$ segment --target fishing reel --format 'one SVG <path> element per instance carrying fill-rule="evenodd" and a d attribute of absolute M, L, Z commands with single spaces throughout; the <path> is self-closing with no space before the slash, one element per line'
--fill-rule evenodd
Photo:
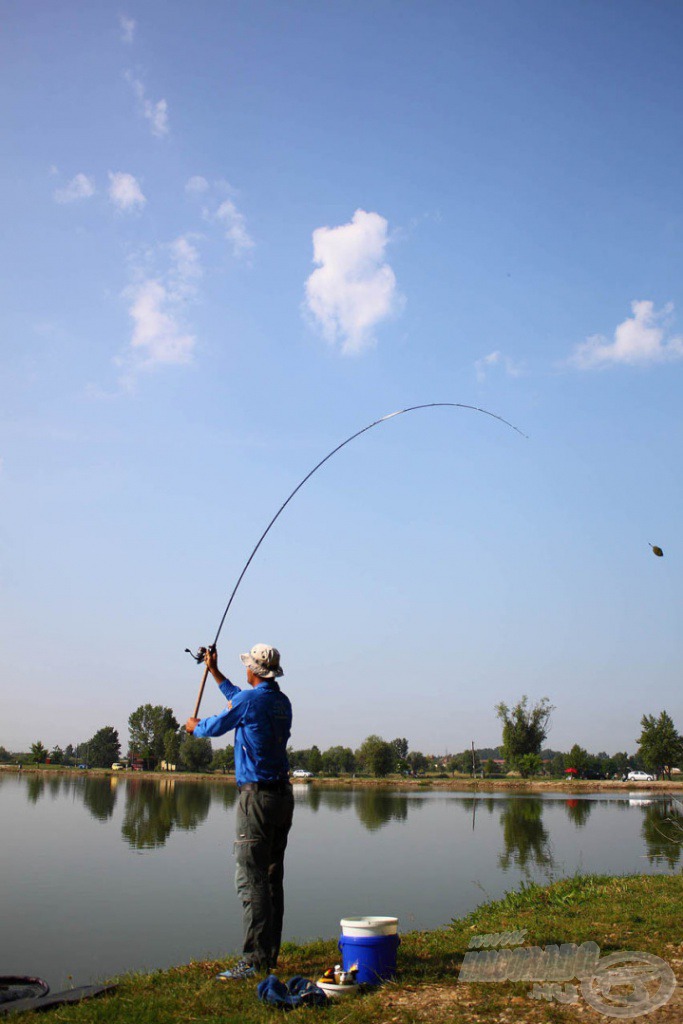
<path fill-rule="evenodd" d="M 214 643 L 207 648 L 203 646 L 199 648 L 195 655 L 188 647 L 184 650 L 195 660 L 197 664 L 203 664 L 205 660 L 205 655 L 209 652 L 215 652 L 216 648 Z"/>

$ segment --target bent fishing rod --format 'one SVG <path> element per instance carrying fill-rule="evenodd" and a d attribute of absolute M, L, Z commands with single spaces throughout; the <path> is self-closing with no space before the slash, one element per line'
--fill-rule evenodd
<path fill-rule="evenodd" d="M 290 502 L 309 479 L 330 459 L 339 451 L 355 439 L 378 425 L 398 416 L 418 410 L 445 407 L 469 410 L 489 416 L 509 427 L 525 438 L 529 437 L 511 423 L 500 416 L 485 409 L 462 403 L 444 402 L 437 402 L 412 406 L 386 415 L 357 431 L 340 443 L 313 467 L 288 496 L 267 525 L 250 554 L 235 584 L 221 619 L 213 642 L 208 650 L 215 650 L 222 629 L 238 589 L 252 561 L 272 527 Z M 197 719 L 209 669 L 207 665 L 202 678 L 193 715 Z M 198 663 L 204 662 L 207 649 L 201 646 L 196 654 L 185 648 Z"/>

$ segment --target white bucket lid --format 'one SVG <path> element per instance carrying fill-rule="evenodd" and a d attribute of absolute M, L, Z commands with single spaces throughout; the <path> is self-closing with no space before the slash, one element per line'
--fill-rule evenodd
<path fill-rule="evenodd" d="M 382 932 L 390 934 L 397 930 L 398 921 L 398 917 L 378 916 L 359 916 L 343 918 L 340 922 L 343 931 L 350 930 L 354 932 L 358 931 L 363 932 L 375 933 Z"/>

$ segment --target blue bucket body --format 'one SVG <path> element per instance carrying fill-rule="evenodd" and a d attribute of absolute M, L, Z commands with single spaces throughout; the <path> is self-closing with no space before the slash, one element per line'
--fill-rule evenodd
<path fill-rule="evenodd" d="M 341 934 L 338 945 L 342 956 L 342 970 L 349 970 L 357 963 L 358 969 L 356 979 L 359 984 L 363 983 L 373 985 L 379 984 L 384 980 L 394 978 L 396 974 L 397 952 L 400 941 L 398 934 L 375 936 L 348 936 Z"/>

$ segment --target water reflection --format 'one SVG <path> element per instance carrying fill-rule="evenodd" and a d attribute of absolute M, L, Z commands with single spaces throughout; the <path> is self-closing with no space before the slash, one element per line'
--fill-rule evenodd
<path fill-rule="evenodd" d="M 650 863 L 665 861 L 670 868 L 674 868 L 680 860 L 683 847 L 683 808 L 679 801 L 668 797 L 648 804 L 643 807 L 643 820 L 641 832 L 646 845 L 648 859 Z"/>
<path fill-rule="evenodd" d="M 554 863 L 551 851 L 549 835 L 543 824 L 542 818 L 544 801 L 539 798 L 530 797 L 513 799 L 506 802 L 501 814 L 501 822 L 505 849 L 498 859 L 500 867 L 506 872 L 513 864 L 527 872 L 534 867 L 551 868 Z"/>
<path fill-rule="evenodd" d="M 238 792 L 235 785 L 223 784 L 215 785 L 211 790 L 211 801 L 219 804 L 226 809 L 231 809 L 235 804 L 237 800 Z"/>
<path fill-rule="evenodd" d="M 360 790 L 356 795 L 355 809 L 359 819 L 366 829 L 373 831 L 379 829 L 390 821 L 406 821 L 408 814 L 408 799 L 406 795 L 374 789 Z"/>
<path fill-rule="evenodd" d="M 81 794 L 84 804 L 93 816 L 100 821 L 105 821 L 112 816 L 116 803 L 118 778 L 104 779 L 86 778 L 82 781 Z"/>
<path fill-rule="evenodd" d="M 568 795 L 526 796 L 421 793 L 373 788 L 332 788 L 296 785 L 294 798 L 306 813 L 332 812 L 336 815 L 355 815 L 363 828 L 373 833 L 392 823 L 407 823 L 410 814 L 441 801 L 466 815 L 466 831 L 491 828 L 485 822 L 496 812 L 499 816 L 503 848 L 498 857 L 498 867 L 505 872 L 515 867 L 527 874 L 556 867 L 549 829 L 563 813 L 577 832 L 586 829 L 596 807 L 602 811 L 589 826 L 601 828 L 606 814 L 627 813 L 638 815 L 642 849 L 650 864 L 666 866 L 672 870 L 683 861 L 683 804 L 673 796 L 643 793 L 604 798 Z M 192 782 L 178 778 L 149 779 L 27 773 L 22 780 L 27 801 L 36 805 L 44 796 L 51 801 L 67 796 L 81 803 L 95 820 L 105 824 L 113 819 L 123 841 L 135 850 L 148 850 L 164 846 L 174 829 L 194 830 L 207 818 L 212 803 L 229 812 L 239 796 L 235 785 L 221 781 Z M 0 787 L 10 780 L 0 774 Z M 548 829 L 542 819 L 547 814 Z"/>
<path fill-rule="evenodd" d="M 193 830 L 207 818 L 211 801 L 211 791 L 205 784 L 177 783 L 175 779 L 165 779 L 158 782 L 154 780 L 128 780 L 124 816 L 121 831 L 123 838 L 136 849 L 148 849 L 163 846 L 174 828 Z"/>
<path fill-rule="evenodd" d="M 569 818 L 578 830 L 585 826 L 594 806 L 598 802 L 582 799 L 578 799 L 572 798 L 565 801 L 565 809 Z"/>
<path fill-rule="evenodd" d="M 45 780 L 41 775 L 37 774 L 28 776 L 27 783 L 27 798 L 29 802 L 35 804 L 43 795 L 45 787 Z"/>

